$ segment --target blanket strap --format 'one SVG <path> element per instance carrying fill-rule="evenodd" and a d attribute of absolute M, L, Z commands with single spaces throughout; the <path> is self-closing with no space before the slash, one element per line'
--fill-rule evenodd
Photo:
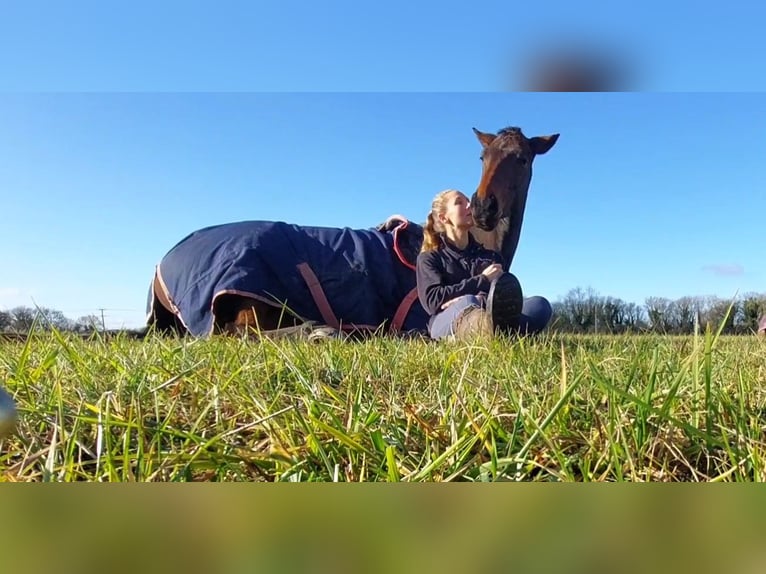
<path fill-rule="evenodd" d="M 319 310 L 326 324 L 336 329 L 340 328 L 340 324 L 331 307 L 326 297 L 318 279 L 308 264 L 304 262 L 297 265 L 298 270 L 306 283 Z M 409 312 L 413 304 L 418 298 L 417 288 L 413 288 L 403 299 L 399 305 L 390 325 L 390 331 L 394 332 L 400 331 Z"/>
<path fill-rule="evenodd" d="M 407 228 L 409 223 L 408 221 L 404 221 L 393 230 L 393 248 L 395 253 L 399 259 L 402 264 L 411 269 L 415 271 L 416 266 L 405 258 L 399 246 L 399 240 L 398 235 L 401 230 Z"/>
<path fill-rule="evenodd" d="M 390 331 L 400 331 L 408 313 L 412 305 L 418 298 L 417 288 L 413 288 L 404 298 L 398 307 L 391 324 Z"/>
<path fill-rule="evenodd" d="M 298 270 L 306 282 L 323 319 L 327 325 L 336 329 L 340 328 L 340 324 L 331 307 L 326 297 L 319 281 L 311 268 L 307 263 L 304 262 L 297 265 Z"/>

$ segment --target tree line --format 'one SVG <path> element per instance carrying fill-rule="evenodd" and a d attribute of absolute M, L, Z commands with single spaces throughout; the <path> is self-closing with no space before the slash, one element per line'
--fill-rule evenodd
<path fill-rule="evenodd" d="M 20 306 L 7 310 L 0 310 L 0 332 L 23 333 L 39 330 L 54 330 L 81 333 L 87 333 L 103 329 L 103 322 L 101 318 L 95 315 L 87 315 L 74 319 L 69 318 L 61 311 L 44 307 L 33 307 Z"/>
<path fill-rule="evenodd" d="M 766 293 L 748 293 L 734 301 L 712 296 L 686 296 L 676 299 L 660 297 L 648 297 L 642 305 L 609 296 L 603 296 L 591 288 L 577 288 L 569 291 L 562 299 L 552 303 L 555 315 L 550 328 L 560 332 L 585 333 L 600 333 L 653 332 L 669 334 L 693 334 L 697 324 L 702 332 L 709 325 L 716 330 L 723 325 L 722 332 L 729 334 L 750 334 L 757 330 L 759 318 L 766 313 Z"/>
<path fill-rule="evenodd" d="M 703 332 L 708 324 L 715 330 L 723 324 L 723 332 L 729 334 L 749 334 L 757 330 L 759 318 L 766 313 L 766 293 L 749 293 L 734 301 L 711 296 L 687 296 L 676 299 L 660 297 L 649 297 L 641 305 L 610 296 L 603 296 L 591 288 L 576 287 L 559 300 L 552 302 L 554 316 L 549 328 L 554 331 L 568 333 L 619 334 L 629 332 L 653 332 L 671 334 L 693 334 L 697 324 Z M 82 333 L 104 330 L 102 317 L 92 314 L 73 319 L 68 318 L 61 311 L 44 307 L 34 308 L 20 306 L 9 310 L 0 310 L 0 332 L 27 333 L 33 330 L 55 330 Z"/>

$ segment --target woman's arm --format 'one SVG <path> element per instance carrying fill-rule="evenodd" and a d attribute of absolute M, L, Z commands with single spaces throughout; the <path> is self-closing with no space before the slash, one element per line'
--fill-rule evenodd
<path fill-rule="evenodd" d="M 478 275 L 450 284 L 446 283 L 445 272 L 438 260 L 438 256 L 435 252 L 419 253 L 416 268 L 416 275 L 418 294 L 421 304 L 429 315 L 435 315 L 446 302 L 462 295 L 475 295 L 482 291 L 488 290 L 490 283 L 489 279 L 483 275 Z"/>

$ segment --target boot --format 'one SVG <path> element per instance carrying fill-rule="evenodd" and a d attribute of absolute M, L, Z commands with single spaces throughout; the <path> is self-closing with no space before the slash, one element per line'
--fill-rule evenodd
<path fill-rule="evenodd" d="M 505 273 L 492 282 L 488 295 L 486 308 L 496 331 L 507 334 L 518 328 L 520 316 L 523 304 L 523 295 L 520 283 L 514 275 L 509 273 Z"/>
<path fill-rule="evenodd" d="M 470 307 L 456 318 L 453 328 L 454 333 L 453 338 L 461 341 L 472 340 L 478 338 L 488 338 L 493 336 L 494 329 L 490 315 L 483 309 L 479 307 Z"/>

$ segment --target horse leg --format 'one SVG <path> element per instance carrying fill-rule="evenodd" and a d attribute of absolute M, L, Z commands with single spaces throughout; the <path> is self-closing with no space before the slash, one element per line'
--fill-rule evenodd
<path fill-rule="evenodd" d="M 283 309 L 246 296 L 225 294 L 218 297 L 214 303 L 214 314 L 216 318 L 216 332 L 224 334 L 240 335 L 256 331 L 273 331 L 287 327 L 293 327 L 302 322 Z"/>
<path fill-rule="evenodd" d="M 188 332 L 181 321 L 172 311 L 173 306 L 167 296 L 156 272 L 153 283 L 153 289 L 154 299 L 152 307 L 152 322 L 156 327 L 157 331 L 164 333 L 170 332 L 183 335 Z"/>

